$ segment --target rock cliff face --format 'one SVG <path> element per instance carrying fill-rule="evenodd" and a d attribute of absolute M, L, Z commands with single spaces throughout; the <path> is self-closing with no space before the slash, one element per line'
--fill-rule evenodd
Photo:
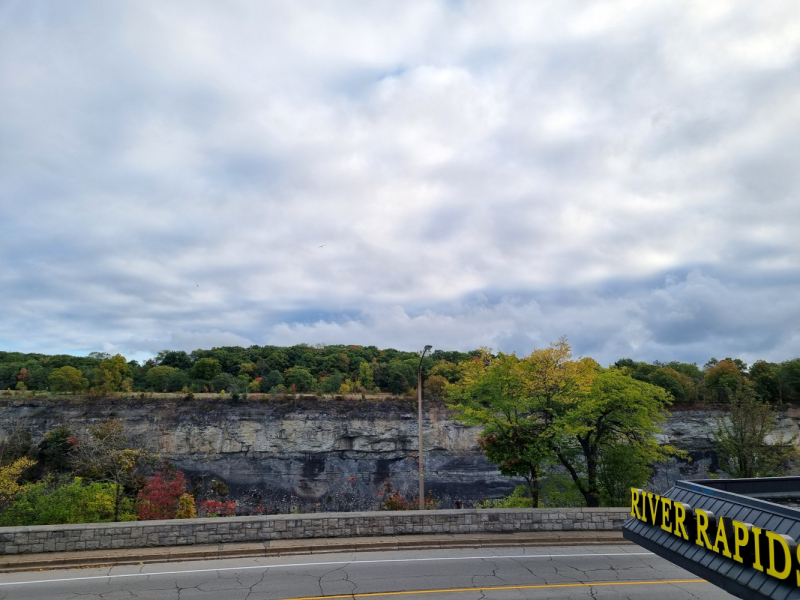
<path fill-rule="evenodd" d="M 20 425 L 30 430 L 36 442 L 53 428 L 65 425 L 81 438 L 87 426 L 114 417 L 124 420 L 129 433 L 174 462 L 190 476 L 191 485 L 208 488 L 214 479 L 224 481 L 233 495 L 249 505 L 279 508 L 302 503 L 319 503 L 322 510 L 373 509 L 386 478 L 398 489 L 415 493 L 417 486 L 417 423 L 414 403 L 404 401 L 364 402 L 335 401 L 251 402 L 235 405 L 220 400 L 170 401 L 153 400 L 93 403 L 28 399 L 24 401 L 5 400 L 0 405 L 0 436 L 4 437 Z M 426 484 L 448 507 L 457 499 L 468 502 L 509 494 L 519 482 L 502 477 L 477 448 L 478 429 L 466 427 L 453 420 L 445 406 L 435 405 L 426 408 L 424 423 Z M 703 477 L 714 464 L 711 436 L 719 413 L 710 411 L 677 411 L 665 422 L 659 441 L 686 450 L 694 460 L 659 465 L 651 483 L 656 489 L 668 487 L 675 479 Z M 781 414 L 781 431 L 788 436 L 797 434 L 800 410 Z"/>
<path fill-rule="evenodd" d="M 131 435 L 144 441 L 150 448 L 176 463 L 190 477 L 193 484 L 208 487 L 213 479 L 225 481 L 232 494 L 254 505 L 271 507 L 318 500 L 331 509 L 374 508 L 385 480 L 390 479 L 397 490 L 417 490 L 417 416 L 414 404 L 402 401 L 376 403 L 316 400 L 286 404 L 252 401 L 234 406 L 224 401 L 162 401 L 82 403 L 31 400 L 24 402 L 6 402 L 0 405 L 0 435 L 5 436 L 20 424 L 31 431 L 36 442 L 55 426 L 66 425 L 79 437 L 86 434 L 86 426 L 114 417 L 122 419 Z M 457 499 L 472 501 L 482 497 L 498 497 L 512 492 L 515 483 L 500 475 L 477 448 L 478 431 L 452 420 L 446 407 L 433 405 L 426 409 L 424 423 L 426 485 L 448 504 Z"/>
<path fill-rule="evenodd" d="M 716 429 L 719 418 L 725 416 L 722 411 L 715 410 L 695 411 L 675 411 L 663 425 L 661 434 L 657 438 L 659 443 L 672 445 L 687 452 L 692 459 L 688 461 L 672 461 L 668 463 L 656 465 L 650 485 L 657 491 L 663 491 L 672 486 L 677 479 L 689 479 L 708 478 L 710 472 L 718 472 L 719 465 L 713 449 L 713 433 Z M 773 437 L 781 437 L 786 441 L 799 434 L 800 428 L 800 408 L 791 407 L 786 410 L 778 413 L 778 425 Z"/>

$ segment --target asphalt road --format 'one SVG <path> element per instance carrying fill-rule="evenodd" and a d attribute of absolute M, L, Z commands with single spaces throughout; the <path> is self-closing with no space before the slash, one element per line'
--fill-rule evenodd
<path fill-rule="evenodd" d="M 447 600 L 591 599 L 726 600 L 734 597 L 636 546 L 619 546 L 506 548 L 327 554 L 273 558 L 239 559 L 0 574 L 0 599 L 71 600 L 122 600 L 145 599 L 168 600 L 275 600 L 338 597 L 345 598 Z"/>

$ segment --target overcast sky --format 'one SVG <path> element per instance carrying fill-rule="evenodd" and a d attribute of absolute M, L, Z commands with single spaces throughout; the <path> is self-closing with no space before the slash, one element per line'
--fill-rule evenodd
<path fill-rule="evenodd" d="M 269 2 L 0 0 L 0 349 L 84 354 L 98 349 L 143 359 L 165 348 L 190 350 L 222 345 L 347 343 L 415 350 L 424 346 L 464 350 L 484 346 L 525 354 L 566 334 L 577 352 L 607 364 L 621 357 L 705 362 L 710 356 L 781 360 L 800 355 L 800 13 L 795 0 L 431 2 Z"/>

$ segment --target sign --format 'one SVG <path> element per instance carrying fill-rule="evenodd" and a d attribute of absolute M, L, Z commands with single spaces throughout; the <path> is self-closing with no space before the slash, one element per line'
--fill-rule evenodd
<path fill-rule="evenodd" d="M 632 487 L 631 492 L 632 516 L 643 522 L 656 526 L 685 540 L 694 540 L 696 544 L 780 580 L 788 580 L 794 573 L 796 585 L 800 587 L 800 558 L 797 544 L 792 537 L 767 530 L 724 516 L 717 516 L 711 510 L 696 509 L 689 505 Z"/>
<path fill-rule="evenodd" d="M 636 488 L 631 489 L 631 519 L 622 527 L 625 537 L 651 550 L 655 553 L 704 578 L 735 595 L 750 600 L 800 598 L 800 551 L 796 540 L 800 538 L 800 510 L 691 482 L 679 482 L 662 496 Z M 796 482 L 800 491 L 800 478 Z"/>

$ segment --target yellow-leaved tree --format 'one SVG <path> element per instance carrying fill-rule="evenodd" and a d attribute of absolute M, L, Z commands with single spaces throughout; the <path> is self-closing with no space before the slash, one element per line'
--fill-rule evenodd
<path fill-rule="evenodd" d="M 628 484 L 644 484 L 649 476 L 651 463 L 676 453 L 673 448 L 658 445 L 654 436 L 670 401 L 670 395 L 659 387 L 635 380 L 619 369 L 603 369 L 590 358 L 573 358 L 571 348 L 565 337 L 545 348 L 535 350 L 525 358 L 499 353 L 495 356 L 486 348 L 472 361 L 460 364 L 462 379 L 450 387 L 449 397 L 458 418 L 467 424 L 484 426 L 479 444 L 489 460 L 497 463 L 502 474 L 524 477 L 528 483 L 533 506 L 539 506 L 539 479 L 546 464 L 561 463 L 588 506 L 619 502 L 620 489 Z"/>
<path fill-rule="evenodd" d="M 5 508 L 25 486 L 19 483 L 19 479 L 23 471 L 35 465 L 36 461 L 26 457 L 22 457 L 17 459 L 5 466 L 0 466 L 0 509 Z"/>
<path fill-rule="evenodd" d="M 527 481 L 534 507 L 539 505 L 539 485 L 544 463 L 556 460 L 553 441 L 558 435 L 556 427 L 560 407 L 573 405 L 590 389 L 594 373 L 594 362 L 589 359 L 573 360 L 569 345 L 564 338 L 544 349 L 536 350 L 529 356 L 521 359 L 514 354 L 493 354 L 485 347 L 475 359 L 461 364 L 461 379 L 449 388 L 449 397 L 458 417 L 467 424 L 485 426 L 479 444 L 489 460 L 498 464 L 501 472 L 508 476 L 521 476 Z"/>
<path fill-rule="evenodd" d="M 114 356 L 101 361 L 99 365 L 95 368 L 95 390 L 102 393 L 108 393 L 131 390 L 132 380 L 129 376 L 128 366 L 123 355 L 117 354 Z"/>

